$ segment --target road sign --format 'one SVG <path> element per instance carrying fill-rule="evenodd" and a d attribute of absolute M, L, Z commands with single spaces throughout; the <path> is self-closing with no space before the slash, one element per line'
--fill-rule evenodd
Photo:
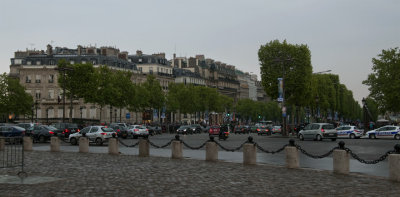
<path fill-rule="evenodd" d="M 126 113 L 126 119 L 130 119 L 130 113 L 128 113 L 130 112 Z"/>

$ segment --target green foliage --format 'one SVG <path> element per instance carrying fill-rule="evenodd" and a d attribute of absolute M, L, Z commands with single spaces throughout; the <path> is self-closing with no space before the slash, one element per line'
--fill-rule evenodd
<path fill-rule="evenodd" d="M 273 99 L 278 98 L 278 83 L 277 78 L 284 78 L 284 88 L 285 102 L 299 106 L 306 106 L 309 100 L 308 92 L 312 72 L 311 59 L 311 54 L 307 45 L 298 45 L 288 44 L 285 39 L 281 44 L 277 39 L 261 46 L 258 52 L 258 55 L 261 66 L 261 72 L 262 84 L 266 93 Z"/>
<path fill-rule="evenodd" d="M 369 86 L 370 94 L 369 96 L 377 103 L 379 111 L 383 113 L 387 111 L 392 112 L 400 112 L 400 105 L 398 104 L 400 97 L 400 51 L 398 47 L 387 50 L 382 50 L 382 53 L 378 55 L 378 58 L 372 58 L 373 68 L 372 66 L 373 73 L 369 74 L 367 80 L 363 81 L 363 84 Z"/>
<path fill-rule="evenodd" d="M 6 73 L 3 73 L 0 77 L 0 113 L 5 115 L 7 118 L 9 114 L 22 115 L 32 115 L 33 100 L 32 96 L 25 92 L 25 88 L 21 85 L 18 80 L 8 77 Z"/>
<path fill-rule="evenodd" d="M 243 121 L 244 120 L 249 120 L 250 118 L 254 121 L 258 121 L 262 119 L 276 121 L 280 119 L 281 115 L 281 111 L 277 103 L 272 101 L 271 102 L 263 103 L 265 102 L 254 101 L 250 99 L 241 99 L 237 102 L 236 107 L 236 111 Z"/>
<path fill-rule="evenodd" d="M 147 102 L 146 101 L 145 106 L 150 108 L 153 109 L 160 109 L 163 107 L 165 103 L 165 99 L 164 94 L 162 90 L 162 88 L 158 80 L 152 75 L 148 75 L 147 78 L 146 82 L 142 84 L 144 92 L 144 97 Z"/>

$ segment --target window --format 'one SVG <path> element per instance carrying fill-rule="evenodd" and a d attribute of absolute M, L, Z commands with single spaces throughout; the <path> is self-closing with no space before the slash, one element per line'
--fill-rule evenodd
<path fill-rule="evenodd" d="M 49 79 L 48 82 L 50 83 L 54 83 L 54 75 L 50 74 L 52 75 L 49 75 Z"/>
<path fill-rule="evenodd" d="M 38 99 L 42 98 L 41 97 L 41 93 L 40 90 L 36 90 L 35 94 L 35 98 Z"/>
<path fill-rule="evenodd" d="M 319 128 L 320 125 L 316 124 L 313 124 L 311 129 L 314 130 L 320 129 Z"/>
<path fill-rule="evenodd" d="M 41 65 L 41 61 L 36 61 L 36 65 Z"/>
<path fill-rule="evenodd" d="M 41 83 L 41 75 L 36 75 L 36 78 L 35 83 Z"/>
<path fill-rule="evenodd" d="M 93 105 L 90 109 L 90 118 L 96 118 L 96 109 Z"/>
<path fill-rule="evenodd" d="M 62 118 L 63 116 L 63 108 L 61 107 L 57 109 L 59 110 L 56 112 L 58 112 L 57 115 L 58 118 Z"/>
<path fill-rule="evenodd" d="M 50 99 L 54 99 L 54 90 L 49 90 L 48 93 L 48 98 Z"/>
<path fill-rule="evenodd" d="M 98 131 L 98 127 L 92 127 L 92 130 L 91 128 L 90 133 L 93 133 Z"/>
<path fill-rule="evenodd" d="M 74 61 L 72 60 L 71 59 L 70 64 L 74 64 Z"/>
<path fill-rule="evenodd" d="M 48 113 L 47 111 L 48 115 L 48 118 L 54 118 L 54 109 L 52 108 L 48 108 Z"/>
<path fill-rule="evenodd" d="M 26 83 L 31 83 L 31 76 L 29 75 L 27 76 L 26 77 Z"/>
<path fill-rule="evenodd" d="M 31 61 L 27 61 L 27 65 L 31 65 Z"/>
<path fill-rule="evenodd" d="M 138 61 L 140 63 L 142 63 L 142 58 L 139 58 Z"/>
<path fill-rule="evenodd" d="M 20 59 L 15 59 L 14 62 L 14 64 L 22 64 L 22 60 Z"/>

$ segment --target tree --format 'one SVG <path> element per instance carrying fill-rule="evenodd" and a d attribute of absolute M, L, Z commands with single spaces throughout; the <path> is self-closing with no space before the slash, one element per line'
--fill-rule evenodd
<path fill-rule="evenodd" d="M 284 88 L 285 102 L 289 104 L 293 104 L 297 106 L 307 106 L 309 99 L 309 95 L 308 91 L 312 73 L 311 54 L 307 45 L 298 45 L 288 44 L 285 39 L 281 44 L 277 39 L 261 46 L 258 52 L 258 55 L 261 66 L 261 72 L 262 84 L 266 93 L 272 98 L 278 98 L 278 78 L 282 78 L 284 75 Z"/>
<path fill-rule="evenodd" d="M 147 101 L 145 105 L 147 107 L 151 109 L 155 109 L 160 110 L 165 104 L 165 97 L 160 84 L 158 80 L 152 75 L 148 75 L 147 78 L 147 79 L 142 85 L 145 91 L 144 93 L 144 97 L 143 98 Z"/>
<path fill-rule="evenodd" d="M 0 113 L 4 115 L 8 121 L 8 115 L 13 114 L 16 116 L 21 115 L 33 115 L 32 113 L 33 99 L 31 95 L 25 92 L 25 88 L 20 84 L 18 80 L 8 77 L 6 73 L 3 73 L 0 77 Z"/>
<path fill-rule="evenodd" d="M 398 47 L 386 50 L 382 50 L 382 53 L 378 55 L 378 58 L 372 58 L 373 68 L 372 66 L 373 73 L 369 74 L 367 80 L 363 81 L 363 84 L 369 86 L 370 95 L 369 96 L 377 103 L 379 110 L 383 113 L 387 111 L 394 112 L 400 112 L 400 106 L 398 103 L 400 99 L 400 49 Z"/>

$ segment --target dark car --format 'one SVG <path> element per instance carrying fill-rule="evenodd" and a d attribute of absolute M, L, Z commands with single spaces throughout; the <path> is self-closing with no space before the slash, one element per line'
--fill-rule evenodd
<path fill-rule="evenodd" d="M 184 125 L 182 126 L 181 126 L 178 128 L 176 132 L 178 133 L 176 134 L 193 134 L 193 129 L 188 125 Z"/>
<path fill-rule="evenodd" d="M 188 126 L 193 130 L 193 133 L 201 133 L 202 131 L 202 126 L 201 128 L 200 124 L 193 124 Z"/>
<path fill-rule="evenodd" d="M 162 129 L 161 127 L 157 125 L 153 126 L 150 125 L 145 127 L 149 130 L 149 134 L 151 135 L 155 135 L 160 134 L 162 133 Z"/>
<path fill-rule="evenodd" d="M 62 133 L 64 137 L 68 138 L 70 134 L 72 134 L 80 131 L 77 124 L 73 123 L 55 123 L 51 125 L 51 126 L 56 128 L 61 131 L 61 135 Z"/>
<path fill-rule="evenodd" d="M 124 126 L 122 126 L 118 124 L 110 124 L 109 128 L 112 128 L 117 134 L 117 136 L 125 139 L 128 137 L 128 128 Z"/>
<path fill-rule="evenodd" d="M 34 127 L 33 125 L 32 134 L 33 140 L 42 143 L 49 141 L 52 138 L 50 137 L 61 135 L 62 137 L 62 131 L 52 126 L 42 125 L 38 125 L 40 126 L 35 125 Z"/>
<path fill-rule="evenodd" d="M 19 123 L 16 125 L 25 129 L 25 136 L 31 136 L 32 130 L 34 125 L 40 125 L 37 123 Z"/>
<path fill-rule="evenodd" d="M 20 137 L 24 136 L 25 132 L 25 129 L 21 127 L 13 125 L 9 125 L 5 126 L 0 126 L 0 136 L 5 137 Z"/>
<path fill-rule="evenodd" d="M 250 131 L 249 127 L 248 127 L 244 125 L 237 125 L 236 127 L 235 125 L 234 132 L 232 133 L 239 134 L 248 134 Z"/>
<path fill-rule="evenodd" d="M 256 130 L 258 135 L 271 135 L 272 133 L 272 127 L 265 125 L 260 125 L 262 124 L 258 125 Z"/>

